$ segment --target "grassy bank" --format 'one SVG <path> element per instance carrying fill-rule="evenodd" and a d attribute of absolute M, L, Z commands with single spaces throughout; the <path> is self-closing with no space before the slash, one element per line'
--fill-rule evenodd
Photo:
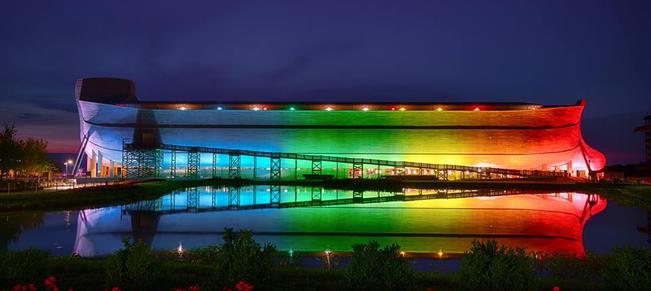
<path fill-rule="evenodd" d="M 318 186 L 333 189 L 345 189 L 361 191 L 400 191 L 404 188 L 457 189 L 474 189 L 519 190 L 525 193 L 568 192 L 595 193 L 616 201 L 623 205 L 638 207 L 651 211 L 651 186 L 643 185 L 609 184 L 560 184 L 511 181 L 511 182 L 499 181 L 495 182 L 477 181 L 454 181 L 444 182 L 373 180 L 282 181 L 216 180 L 162 180 L 139 182 L 118 185 L 45 192 L 0 193 L 0 212 L 72 210 L 76 209 L 102 207 L 126 204 L 142 200 L 156 199 L 173 190 L 199 186 L 238 186 L 258 184 L 271 184 L 309 186 Z"/>
<path fill-rule="evenodd" d="M 216 182 L 210 180 L 186 181 L 170 181 L 158 180 L 107 186 L 103 186 L 55 191 L 26 192 L 8 193 L 0 193 L 0 212 L 35 211 L 46 211 L 69 210 L 112 206 L 131 203 L 143 200 L 156 199 L 171 191 L 183 188 L 216 184 Z"/>

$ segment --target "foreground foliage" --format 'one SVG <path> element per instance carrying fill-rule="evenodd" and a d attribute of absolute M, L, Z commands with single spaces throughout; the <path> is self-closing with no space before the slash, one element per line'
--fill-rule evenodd
<path fill-rule="evenodd" d="M 493 240 L 487 241 L 473 241 L 471 249 L 464 254 L 459 273 L 461 285 L 466 288 L 472 290 L 531 290 L 535 285 L 535 261 L 532 257 L 527 255 L 523 249 L 513 249 L 502 246 L 498 246 L 497 242 Z"/>
<path fill-rule="evenodd" d="M 155 253 L 144 243 L 126 241 L 123 248 L 112 256 L 104 258 L 53 257 L 42 251 L 31 249 L 0 254 L 0 290 L 57 290 L 105 290 L 337 290 L 429 290 L 550 290 L 558 286 L 562 290 L 649 290 L 651 274 L 651 253 L 648 249 L 616 248 L 608 255 L 589 254 L 584 258 L 556 256 L 537 261 L 520 250 L 502 247 L 493 241 L 473 243 L 473 248 L 463 257 L 459 274 L 414 273 L 395 245 L 382 247 L 376 242 L 355 245 L 348 265 L 344 268 L 303 268 L 299 263 L 285 264 L 272 246 L 261 246 L 252 239 L 250 232 L 235 233 L 231 230 L 226 230 L 223 244 L 181 253 L 173 252 Z"/>
<path fill-rule="evenodd" d="M 0 256 L 0 283 L 20 283 L 25 284 L 37 281 L 45 276 L 46 270 L 45 266 L 49 258 L 49 253 L 35 249 L 21 250 L 23 251 L 10 252 Z"/>
<path fill-rule="evenodd" d="M 160 264 L 151 248 L 142 241 L 137 241 L 132 243 L 124 239 L 122 249 L 112 256 L 107 258 L 105 269 L 106 275 L 106 283 L 107 287 L 116 286 L 123 286 L 130 290 L 145 290 L 152 289 L 161 277 L 161 273 Z"/>
<path fill-rule="evenodd" d="M 616 247 L 609 256 L 609 262 L 601 272 L 605 282 L 615 290 L 643 290 L 651 288 L 651 252 L 649 249 L 623 248 Z"/>
<path fill-rule="evenodd" d="M 345 272 L 345 276 L 346 282 L 351 289 L 362 290 L 410 290 L 414 288 L 414 275 L 406 260 L 400 254 L 400 247 L 394 244 L 380 248 L 379 243 L 375 241 L 372 241 L 367 244 L 359 244 L 353 245 L 353 250 L 352 259 Z"/>
<path fill-rule="evenodd" d="M 252 233 L 249 231 L 242 231 L 236 234 L 232 229 L 227 228 L 223 236 L 224 243 L 218 248 L 215 256 L 216 270 L 216 282 L 222 282 L 228 285 L 232 285 L 241 280 L 251 282 L 256 285 L 266 284 L 270 278 L 274 266 L 273 261 L 276 251 L 274 246 L 266 244 L 262 247 L 252 239 Z"/>

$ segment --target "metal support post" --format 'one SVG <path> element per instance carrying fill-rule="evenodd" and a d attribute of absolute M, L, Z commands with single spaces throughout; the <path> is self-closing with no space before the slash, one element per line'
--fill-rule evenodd
<path fill-rule="evenodd" d="M 215 188 L 213 187 L 211 187 L 211 204 L 212 208 L 216 208 L 217 204 L 217 192 Z"/>
<path fill-rule="evenodd" d="M 319 175 L 322 173 L 322 162 L 319 158 L 319 160 L 313 159 L 312 162 L 312 174 Z"/>
<path fill-rule="evenodd" d="M 125 169 L 127 178 L 133 178 L 156 177 L 159 165 L 159 152 L 155 149 L 135 149 L 129 146 L 125 146 L 123 150 L 123 165 Z"/>
<path fill-rule="evenodd" d="M 298 178 L 298 159 L 294 159 L 294 180 L 297 180 Z"/>
<path fill-rule="evenodd" d="M 241 177 L 241 156 L 238 154 L 229 154 L 229 160 L 228 177 L 232 179 L 240 179 Z"/>
<path fill-rule="evenodd" d="M 194 187 L 196 188 L 190 189 L 187 193 L 187 204 L 186 204 L 189 211 L 190 212 L 195 212 L 198 210 L 199 206 L 199 197 L 198 188 Z"/>
<path fill-rule="evenodd" d="M 336 162 L 336 169 L 335 178 L 338 179 L 339 175 L 339 164 L 340 163 Z"/>
<path fill-rule="evenodd" d="M 270 203 L 272 206 L 276 206 L 279 205 L 280 201 L 281 186 L 279 185 L 271 185 L 270 194 Z"/>
<path fill-rule="evenodd" d="M 323 188 L 319 187 L 311 187 L 311 191 L 312 201 L 318 201 L 320 202 L 322 198 L 322 194 Z"/>
<path fill-rule="evenodd" d="M 240 191 L 239 187 L 229 187 L 228 192 L 229 193 L 228 198 L 228 208 L 236 208 L 239 206 L 240 196 Z"/>
<path fill-rule="evenodd" d="M 281 170 L 282 172 L 281 163 L 281 158 L 279 157 L 271 157 L 270 160 L 270 179 L 273 180 L 280 180 L 281 178 Z"/>
<path fill-rule="evenodd" d="M 188 157 L 187 166 L 186 177 L 191 178 L 199 178 L 200 153 L 195 151 L 190 151 L 192 152 L 188 152 Z"/>
<path fill-rule="evenodd" d="M 255 155 L 253 155 L 253 179 L 257 179 L 257 156 Z"/>
<path fill-rule="evenodd" d="M 164 152 L 161 150 L 157 150 L 156 153 L 156 177 L 163 177 L 164 175 L 163 163 L 164 161 Z"/>
<path fill-rule="evenodd" d="M 217 165 L 218 155 L 217 153 L 213 153 L 212 156 L 212 178 L 218 177 L 217 176 Z"/>
<path fill-rule="evenodd" d="M 171 178 L 176 178 L 176 171 L 177 167 L 176 160 L 176 152 L 174 149 L 171 153 L 171 157 L 170 174 Z"/>

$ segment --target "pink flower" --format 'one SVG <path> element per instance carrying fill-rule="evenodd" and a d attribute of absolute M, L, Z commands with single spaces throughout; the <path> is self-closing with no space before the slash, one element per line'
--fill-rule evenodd
<path fill-rule="evenodd" d="M 249 291 L 253 289 L 254 287 L 253 285 L 245 281 L 242 280 L 236 284 L 235 288 L 239 291 Z"/>
<path fill-rule="evenodd" d="M 19 285 L 14 286 L 12 290 L 15 291 L 35 291 L 37 290 L 34 284 L 25 285 L 21 284 L 17 284 Z"/>
<path fill-rule="evenodd" d="M 57 283 L 56 279 L 54 276 L 50 276 L 44 280 L 44 286 L 49 289 L 53 291 L 59 291 L 59 289 L 56 283 Z"/>

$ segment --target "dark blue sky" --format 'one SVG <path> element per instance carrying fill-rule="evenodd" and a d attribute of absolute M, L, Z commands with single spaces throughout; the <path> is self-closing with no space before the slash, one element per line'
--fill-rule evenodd
<path fill-rule="evenodd" d="M 643 137 L 631 131 L 651 109 L 651 1 L 558 1 L 552 0 L 530 1 L 305 1 L 129 1 L 3 1 L 0 6 L 0 120 L 15 122 L 23 135 L 49 138 L 52 152 L 74 150 L 78 141 L 78 122 L 73 96 L 73 83 L 76 78 L 96 76 L 116 76 L 135 80 L 139 98 L 147 100 L 320 100 L 371 101 L 375 100 L 448 101 L 520 101 L 547 104 L 571 104 L 581 97 L 588 100 L 584 121 L 584 133 L 589 144 L 607 154 L 610 164 L 643 160 Z"/>

